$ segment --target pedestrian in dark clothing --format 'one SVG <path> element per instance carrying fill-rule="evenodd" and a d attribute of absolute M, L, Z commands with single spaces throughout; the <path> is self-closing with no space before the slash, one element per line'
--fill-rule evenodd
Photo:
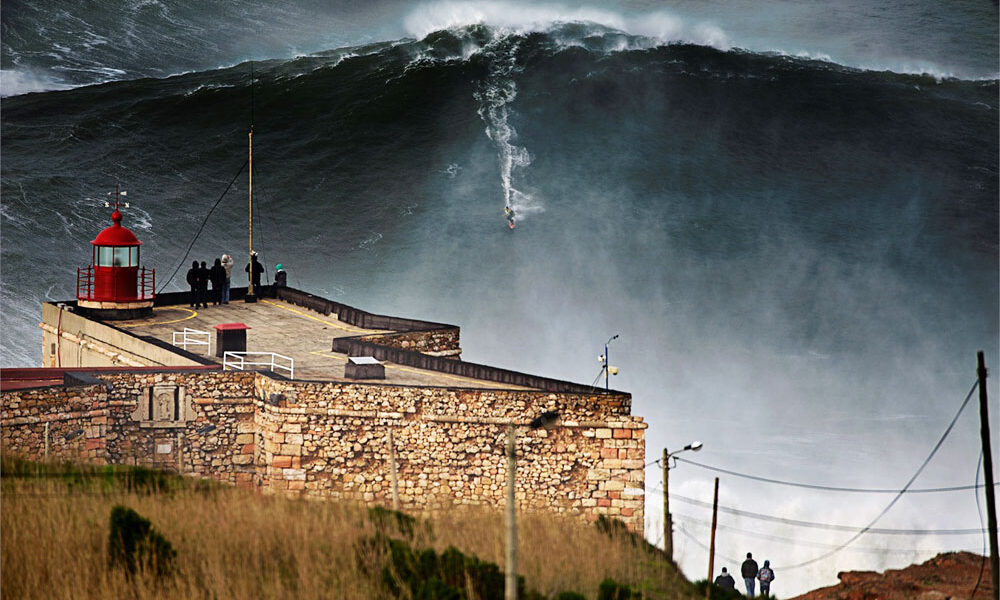
<path fill-rule="evenodd" d="M 714 585 L 724 589 L 735 590 L 735 581 L 727 571 L 727 567 L 723 567 L 719 576 L 715 580 Z"/>
<path fill-rule="evenodd" d="M 760 587 L 761 595 L 766 597 L 769 596 L 770 585 L 775 577 L 774 572 L 769 565 L 769 560 L 765 560 L 763 566 L 759 571 L 756 578 L 760 581 Z"/>
<path fill-rule="evenodd" d="M 193 261 L 192 266 L 187 273 L 186 280 L 190 287 L 190 307 L 196 308 L 199 302 L 200 288 L 199 275 L 200 271 L 199 266 L 197 261 Z"/>
<path fill-rule="evenodd" d="M 264 272 L 264 268 L 258 260 L 256 251 L 251 254 L 251 262 L 246 265 L 245 270 L 249 275 L 249 279 L 251 280 L 254 293 L 259 295 L 262 291 L 260 288 L 261 284 L 261 276 Z"/>
<path fill-rule="evenodd" d="M 276 271 L 274 283 L 274 287 L 287 287 L 287 272 L 283 269 L 283 264 L 280 263 L 276 265 Z"/>
<path fill-rule="evenodd" d="M 223 297 L 223 292 L 226 280 L 226 271 L 221 262 L 221 258 L 216 258 L 213 266 L 209 271 L 209 276 L 212 286 L 214 304 L 218 305 L 222 303 Z"/>
<path fill-rule="evenodd" d="M 199 270 L 200 296 L 202 307 L 207 308 L 208 290 L 210 271 L 207 267 L 206 262 L 202 260 Z"/>
<path fill-rule="evenodd" d="M 757 577 L 758 569 L 758 564 L 754 561 L 750 552 L 747 552 L 747 559 L 742 563 L 741 572 L 744 579 L 748 597 L 754 597 L 755 578 Z"/>

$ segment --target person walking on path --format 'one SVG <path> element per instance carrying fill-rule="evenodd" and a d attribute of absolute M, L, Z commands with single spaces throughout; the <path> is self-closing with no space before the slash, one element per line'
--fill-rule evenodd
<path fill-rule="evenodd" d="M 216 258 L 213 266 L 209 271 L 209 276 L 212 286 L 214 304 L 218 305 L 222 303 L 222 296 L 226 279 L 226 275 L 225 268 L 222 266 L 220 258 Z"/>
<path fill-rule="evenodd" d="M 746 556 L 747 558 L 742 564 L 741 569 L 741 573 L 744 579 L 748 597 L 754 598 L 755 579 L 758 573 L 758 564 L 752 559 L 752 553 L 748 552 Z"/>
<path fill-rule="evenodd" d="M 770 567 L 769 560 L 765 560 L 763 566 L 759 571 L 756 577 L 760 582 L 760 587 L 761 595 L 765 597 L 769 597 L 770 585 L 775 577 L 774 572 Z"/>
<path fill-rule="evenodd" d="M 190 287 L 190 299 L 189 306 L 193 308 L 197 308 L 200 300 L 200 283 L 199 279 L 200 275 L 200 271 L 198 261 L 193 261 L 191 269 L 190 268 L 186 275 L 186 280 Z"/>
<path fill-rule="evenodd" d="M 228 304 L 230 299 L 231 279 L 231 273 L 234 263 L 232 257 L 227 253 L 222 255 L 221 260 L 221 264 L 225 271 L 225 278 L 222 290 L 221 302 L 224 304 Z"/>
<path fill-rule="evenodd" d="M 735 590 L 735 581 L 727 571 L 727 567 L 722 567 L 721 573 L 715 580 L 714 585 L 727 590 Z"/>
<path fill-rule="evenodd" d="M 254 294 L 260 295 L 263 290 L 260 289 L 260 285 L 261 275 L 263 274 L 264 268 L 258 261 L 256 252 L 251 253 L 251 262 L 246 265 L 245 270 L 248 274 L 249 278 L 252 282 L 254 290 Z"/>

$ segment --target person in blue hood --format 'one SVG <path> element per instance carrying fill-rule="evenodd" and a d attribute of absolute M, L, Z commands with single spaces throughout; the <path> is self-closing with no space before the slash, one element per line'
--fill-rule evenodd
<path fill-rule="evenodd" d="M 769 560 L 765 560 L 757 575 L 757 578 L 760 582 L 760 589 L 761 595 L 766 597 L 769 596 L 770 586 L 775 577 L 773 569 L 770 568 Z"/>

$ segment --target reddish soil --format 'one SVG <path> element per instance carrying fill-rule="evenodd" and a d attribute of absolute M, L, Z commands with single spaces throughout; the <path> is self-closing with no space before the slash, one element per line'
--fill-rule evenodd
<path fill-rule="evenodd" d="M 882 573 L 871 571 L 855 571 L 838 573 L 840 584 L 818 589 L 797 597 L 792 600 L 969 600 L 982 568 L 982 579 L 974 595 L 975 600 L 988 600 L 996 597 L 992 589 L 989 561 L 983 557 L 969 552 L 942 553 L 924 563 Z"/>

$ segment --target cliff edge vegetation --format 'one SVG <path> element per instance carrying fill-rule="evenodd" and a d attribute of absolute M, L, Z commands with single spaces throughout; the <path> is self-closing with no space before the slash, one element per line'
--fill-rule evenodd
<path fill-rule="evenodd" d="M 36 463 L 5 455 L 1 466 L 0 595 L 12 598 L 329 598 L 503 598 L 504 523 L 501 507 L 456 508 L 425 515 L 409 515 L 353 503 L 285 498 L 137 467 Z M 700 597 L 662 553 L 609 520 L 593 525 L 547 513 L 520 513 L 519 561 L 523 599 L 605 598 L 610 590 L 618 597 L 677 600 Z M 109 558 L 111 516 L 118 506 L 129 510 L 171 548 L 171 568 L 120 569 Z"/>

